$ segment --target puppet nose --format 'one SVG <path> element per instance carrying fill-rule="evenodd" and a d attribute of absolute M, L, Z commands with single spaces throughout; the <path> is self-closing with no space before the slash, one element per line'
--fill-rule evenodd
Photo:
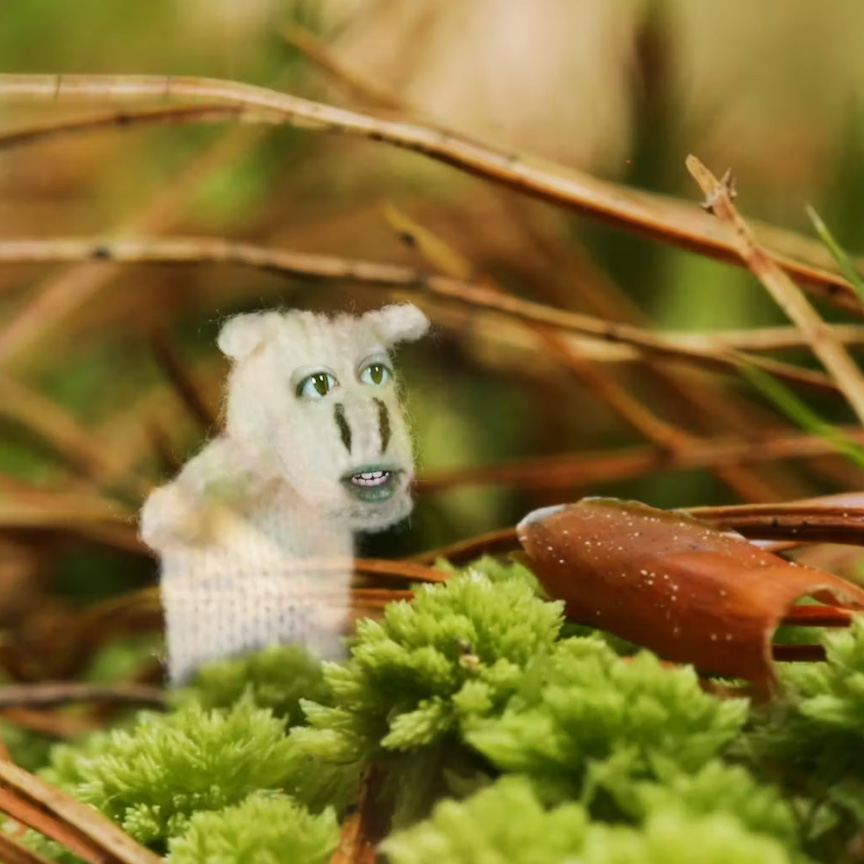
<path fill-rule="evenodd" d="M 370 402 L 351 406 L 350 415 L 343 403 L 337 403 L 334 407 L 334 420 L 342 443 L 350 455 L 356 438 L 370 440 L 370 452 L 376 449 L 381 456 L 385 455 L 392 437 L 392 430 L 389 409 L 383 401 L 374 397 Z"/>

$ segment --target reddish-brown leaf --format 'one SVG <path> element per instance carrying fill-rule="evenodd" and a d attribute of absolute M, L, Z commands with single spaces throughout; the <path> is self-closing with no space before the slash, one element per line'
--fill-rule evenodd
<path fill-rule="evenodd" d="M 549 595 L 565 600 L 568 618 L 594 624 L 647 648 L 672 661 L 693 663 L 700 670 L 751 680 L 761 689 L 770 689 L 775 683 L 771 643 L 775 630 L 799 598 L 810 596 L 853 609 L 864 609 L 864 589 L 815 568 L 795 565 L 734 535 L 682 514 L 655 509 L 641 503 L 604 499 L 586 499 L 578 503 L 539 510 L 528 515 L 518 526 L 519 539 Z"/>

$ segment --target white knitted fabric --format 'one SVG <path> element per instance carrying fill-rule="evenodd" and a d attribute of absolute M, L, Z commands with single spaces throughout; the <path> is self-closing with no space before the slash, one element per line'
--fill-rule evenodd
<path fill-rule="evenodd" d="M 411 304 L 398 304 L 358 316 L 329 317 L 307 312 L 265 312 L 235 316 L 224 325 L 218 340 L 219 348 L 234 361 L 228 381 L 225 431 L 188 462 L 174 481 L 152 492 L 141 512 L 141 537 L 160 555 L 162 598 L 166 620 L 169 671 L 172 682 L 182 681 L 202 662 L 279 643 L 300 642 L 324 657 L 341 654 L 341 620 L 323 611 L 311 592 L 347 597 L 351 570 L 315 569 L 308 558 L 351 558 L 354 532 L 382 530 L 408 516 L 412 506 L 409 491 L 413 470 L 411 439 L 399 401 L 389 351 L 397 342 L 420 338 L 429 326 L 424 314 Z"/>

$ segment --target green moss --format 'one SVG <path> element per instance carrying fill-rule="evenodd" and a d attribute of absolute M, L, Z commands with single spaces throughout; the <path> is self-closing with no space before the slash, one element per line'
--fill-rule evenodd
<path fill-rule="evenodd" d="M 785 798 L 776 786 L 758 782 L 744 767 L 725 763 L 718 759 L 712 759 L 694 773 L 683 772 L 670 760 L 654 760 L 655 781 L 633 781 L 619 759 L 614 757 L 592 771 L 592 780 L 612 794 L 625 814 L 640 823 L 671 810 L 678 810 L 695 817 L 723 814 L 738 821 L 742 827 L 756 834 L 769 835 L 792 849 L 799 841 L 799 824 L 791 802 Z"/>
<path fill-rule="evenodd" d="M 183 864 L 198 860 L 223 864 L 327 861 L 336 841 L 336 819 L 354 799 L 361 770 L 371 762 L 386 782 L 375 798 L 381 820 L 391 827 L 382 847 L 392 864 L 532 864 L 662 862 L 793 862 L 841 860 L 864 822 L 864 623 L 825 637 L 828 662 L 783 667 L 783 697 L 752 709 L 745 700 L 721 700 L 703 691 L 691 667 L 667 667 L 647 651 L 622 658 L 601 634 L 562 638 L 561 605 L 543 600 L 532 575 L 523 568 L 484 558 L 444 584 L 419 588 L 414 603 L 390 603 L 381 622 L 361 621 L 347 664 L 319 664 L 298 648 L 282 647 L 209 666 L 175 698 L 168 714 L 141 713 L 131 727 L 93 735 L 82 744 L 54 747 L 45 776 L 102 811 L 141 842 Z M 64 864 L 72 860 L 57 844 L 33 841 L 39 850 Z"/>
<path fill-rule="evenodd" d="M 160 849 L 168 838 L 184 832 L 193 813 L 220 809 L 240 802 L 248 795 L 261 789 L 281 789 L 304 768 L 305 758 L 285 735 L 284 724 L 268 711 L 255 708 L 250 700 L 243 700 L 229 711 L 209 711 L 192 704 L 171 715 L 143 713 L 131 729 L 95 734 L 80 746 L 60 746 L 53 749 L 50 767 L 43 772 L 45 778 L 103 812 L 137 840 Z"/>
<path fill-rule="evenodd" d="M 566 803 L 546 810 L 525 778 L 507 777 L 463 802 L 446 801 L 439 804 L 430 819 L 390 837 L 381 846 L 391 864 L 567 864 L 691 864 L 696 860 L 703 864 L 786 864 L 797 859 L 777 839 L 752 832 L 734 817 L 724 813 L 701 817 L 676 806 L 649 815 L 643 825 L 635 827 L 590 822 L 580 804 Z"/>
<path fill-rule="evenodd" d="M 467 740 L 503 770 L 523 772 L 541 781 L 554 796 L 580 795 L 588 766 L 615 756 L 626 763 L 633 778 L 655 777 L 654 762 L 661 757 L 687 772 L 695 771 L 740 733 L 748 712 L 745 700 L 720 701 L 702 691 L 692 667 L 665 669 L 655 657 L 646 651 L 629 661 L 621 658 L 601 640 L 592 638 L 570 638 L 559 643 L 550 657 L 534 661 L 518 692 L 500 716 L 478 721 L 467 734 Z"/>
<path fill-rule="evenodd" d="M 229 708 L 246 694 L 256 706 L 271 710 L 275 716 L 285 719 L 289 727 L 306 722 L 299 701 L 305 699 L 327 704 L 331 696 L 324 680 L 320 662 L 299 645 L 271 646 L 256 653 L 207 664 L 199 670 L 190 686 L 179 691 L 174 697 L 177 704 L 185 704 L 193 700 L 205 708 Z"/>
<path fill-rule="evenodd" d="M 276 793 L 254 793 L 240 804 L 213 812 L 200 812 L 191 817 L 186 832 L 169 843 L 171 864 L 274 864 L 289 861 L 293 864 L 327 864 L 338 842 L 339 832 L 335 814 L 331 808 L 315 816 L 287 796 Z"/>
<path fill-rule="evenodd" d="M 550 651 L 561 625 L 562 605 L 540 601 L 527 581 L 518 578 L 494 582 L 482 572 L 470 570 L 445 584 L 419 587 L 414 602 L 389 603 L 382 621 L 361 620 L 348 665 L 325 664 L 325 679 L 333 694 L 334 706 L 303 702 L 311 728 L 295 733 L 316 754 L 334 761 L 352 761 L 372 758 L 384 751 L 410 751 L 437 743 L 480 718 L 500 711 L 520 684 L 524 667 L 533 659 Z"/>
<path fill-rule="evenodd" d="M 697 861 L 701 864 L 788 864 L 796 859 L 776 840 L 749 832 L 736 820 L 724 814 L 695 818 L 681 811 L 671 810 L 652 816 L 642 829 L 636 830 L 621 826 L 593 825 L 586 835 L 585 843 L 579 858 L 580 864 L 692 864 Z"/>
<path fill-rule="evenodd" d="M 387 838 L 381 849 L 393 864 L 519 864 L 554 864 L 576 854 L 582 847 L 587 821 L 584 809 L 579 804 L 569 803 L 548 812 L 540 803 L 528 781 L 523 778 L 507 777 L 463 802 L 445 801 L 436 806 L 431 819 Z"/>

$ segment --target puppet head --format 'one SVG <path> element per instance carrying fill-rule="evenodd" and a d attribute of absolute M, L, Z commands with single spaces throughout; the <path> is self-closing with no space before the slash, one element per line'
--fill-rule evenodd
<path fill-rule="evenodd" d="M 424 314 L 411 304 L 396 304 L 358 316 L 344 315 L 334 317 L 302 311 L 241 314 L 225 322 L 217 345 L 233 362 L 227 393 L 226 435 L 262 457 L 295 491 L 307 505 L 336 519 L 344 519 L 352 530 L 379 531 L 405 518 L 412 508 L 409 486 L 413 476 L 412 442 L 399 398 L 391 356 L 392 347 L 402 341 L 417 340 L 430 326 Z"/>

